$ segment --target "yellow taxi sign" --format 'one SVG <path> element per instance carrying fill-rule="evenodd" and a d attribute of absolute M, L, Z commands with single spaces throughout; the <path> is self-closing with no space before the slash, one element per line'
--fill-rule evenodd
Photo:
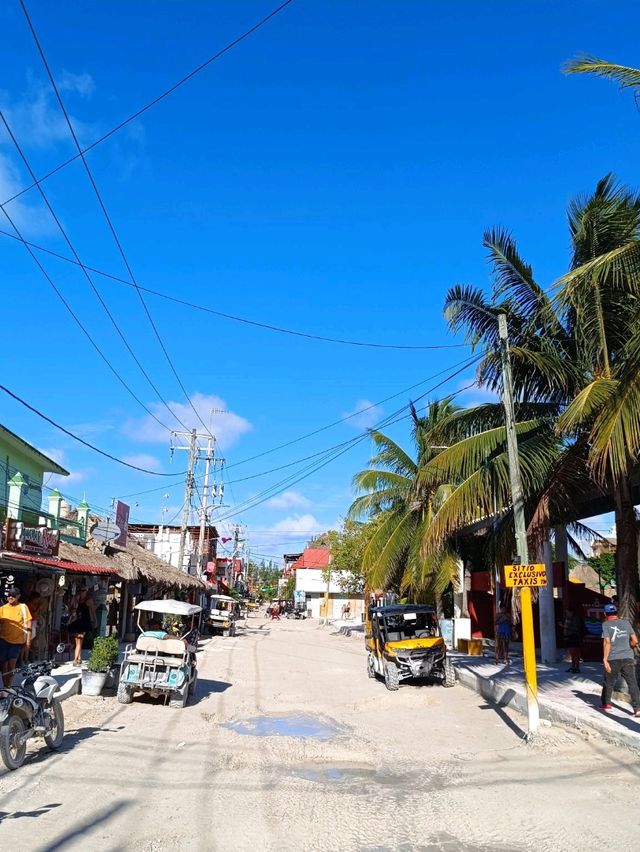
<path fill-rule="evenodd" d="M 547 586 L 546 568 L 544 563 L 536 563 L 532 564 L 504 565 L 506 587 L 543 587 Z"/>

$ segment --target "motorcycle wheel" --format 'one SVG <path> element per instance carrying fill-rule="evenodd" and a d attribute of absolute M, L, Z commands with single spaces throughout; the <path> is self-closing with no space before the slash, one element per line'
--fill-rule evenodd
<path fill-rule="evenodd" d="M 44 735 L 45 742 L 50 749 L 55 750 L 60 748 L 62 744 L 64 736 L 64 717 L 62 707 L 59 701 L 53 701 L 50 709 L 51 719 L 51 726 L 47 734 Z"/>
<path fill-rule="evenodd" d="M 10 716 L 6 724 L 0 726 L 0 756 L 6 767 L 10 770 L 15 770 L 19 768 L 24 761 L 26 753 L 26 740 L 19 743 L 19 739 L 24 732 L 24 725 L 21 719 L 16 716 Z"/>

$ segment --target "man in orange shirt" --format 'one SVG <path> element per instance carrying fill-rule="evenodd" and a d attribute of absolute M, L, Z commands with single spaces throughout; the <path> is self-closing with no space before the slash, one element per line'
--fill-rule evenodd
<path fill-rule="evenodd" d="M 31 627 L 32 617 L 26 605 L 19 602 L 20 590 L 15 587 L 7 589 L 6 594 L 7 603 L 0 607 L 0 671 L 2 675 L 2 681 L 5 687 L 11 686 L 18 659 L 24 646 L 28 656 L 31 640 Z"/>

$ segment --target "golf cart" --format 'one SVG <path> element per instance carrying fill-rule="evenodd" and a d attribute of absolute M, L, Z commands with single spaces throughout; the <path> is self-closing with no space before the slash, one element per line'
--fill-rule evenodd
<path fill-rule="evenodd" d="M 230 596 L 220 595 L 212 595 L 209 600 L 209 609 L 207 615 L 207 627 L 210 633 L 215 634 L 220 634 L 224 637 L 235 636 L 236 632 L 236 626 L 240 610 L 238 601 Z"/>
<path fill-rule="evenodd" d="M 198 617 L 202 608 L 185 602 L 173 600 L 154 600 L 140 602 L 134 607 L 138 612 L 138 624 L 141 634 L 135 643 L 126 646 L 121 666 L 117 697 L 120 704 L 131 704 L 135 692 L 143 692 L 154 697 L 163 696 L 170 707 L 184 707 L 190 695 L 194 695 L 197 681 L 197 666 L 196 662 Z M 190 618 L 190 625 L 184 629 L 185 638 L 171 637 L 163 631 L 147 631 L 161 636 L 143 635 L 140 617 L 142 612 L 175 617 Z M 165 638 L 160 638 L 164 632 Z"/>
<path fill-rule="evenodd" d="M 426 605 L 396 605 L 369 608 L 365 632 L 365 640 L 367 651 L 367 669 L 369 677 L 382 676 L 388 690 L 397 690 L 402 680 L 413 678 L 430 678 L 439 680 L 445 688 L 454 686 L 456 679 L 453 663 L 446 655 L 446 646 L 441 634 L 434 608 Z"/>

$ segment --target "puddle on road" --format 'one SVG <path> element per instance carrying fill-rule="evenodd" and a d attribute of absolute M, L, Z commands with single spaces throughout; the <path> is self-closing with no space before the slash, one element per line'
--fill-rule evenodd
<path fill-rule="evenodd" d="M 355 764 L 345 763 L 333 765 L 324 765 L 310 764 L 305 766 L 293 767 L 284 770 L 287 775 L 293 776 L 317 783 L 331 783 L 370 782 L 374 784 L 389 788 L 399 787 L 414 782 L 418 777 L 416 773 L 405 773 L 401 774 L 363 764 Z"/>
<path fill-rule="evenodd" d="M 335 723 L 312 716 L 302 715 L 286 715 L 282 716 L 258 716 L 243 720 L 225 723 L 224 727 L 242 735 L 262 737 L 271 736 L 280 736 L 325 739 L 330 739 L 342 733 L 342 729 Z"/>

